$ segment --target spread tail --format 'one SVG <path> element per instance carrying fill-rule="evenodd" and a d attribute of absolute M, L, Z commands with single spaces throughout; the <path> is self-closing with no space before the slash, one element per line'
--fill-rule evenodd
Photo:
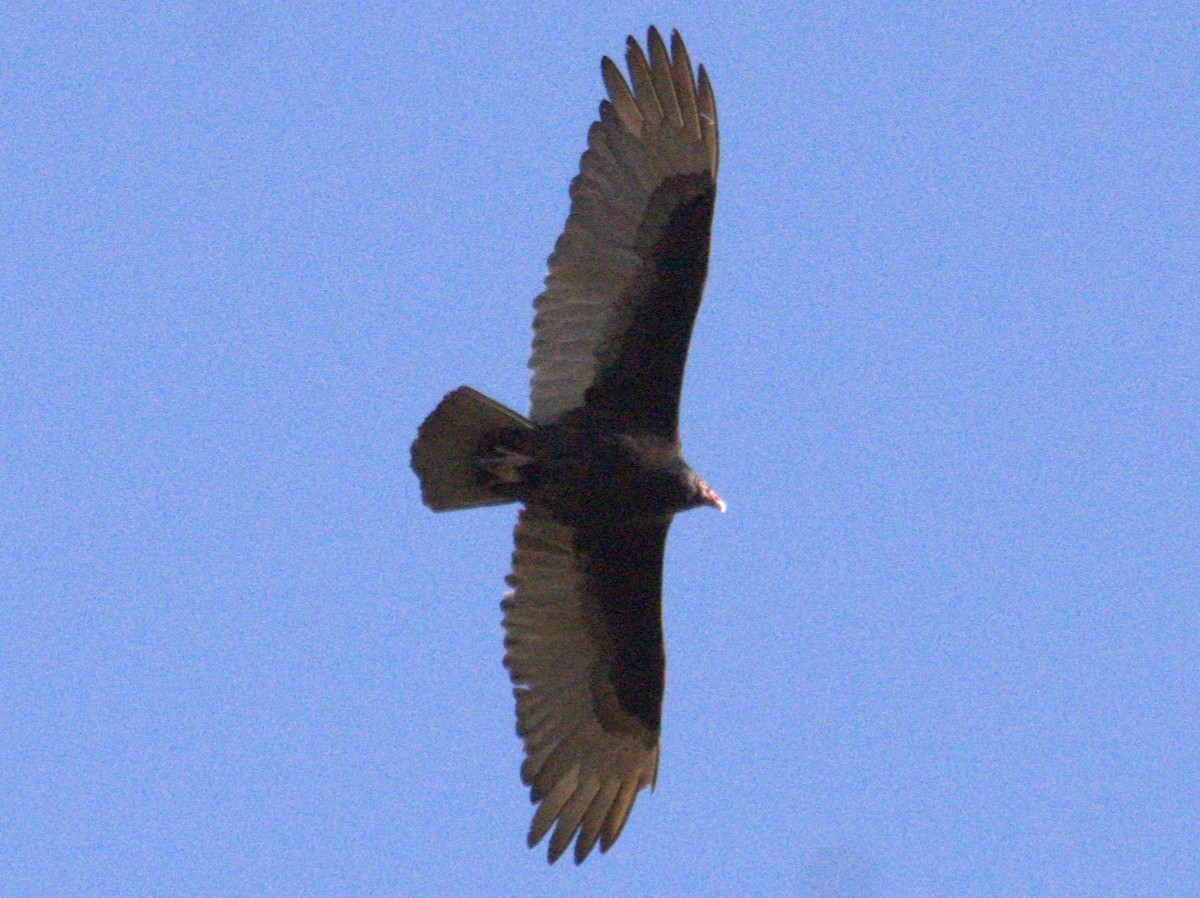
<path fill-rule="evenodd" d="M 469 387 L 462 386 L 446 395 L 419 428 L 418 435 L 411 448 L 411 464 L 419 479 L 424 503 L 436 512 L 507 503 L 515 500 L 498 494 L 491 489 L 489 482 L 494 482 L 480 458 L 480 451 L 488 448 L 489 438 L 502 430 L 532 431 L 532 424 L 524 417 Z"/>

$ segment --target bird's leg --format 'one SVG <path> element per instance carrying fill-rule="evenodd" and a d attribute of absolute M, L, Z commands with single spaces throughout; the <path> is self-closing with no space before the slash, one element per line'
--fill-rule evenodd
<path fill-rule="evenodd" d="M 479 483 L 495 495 L 510 499 L 522 499 L 529 486 L 534 464 L 531 433 L 515 428 L 505 428 L 489 434 L 484 438 L 472 458 L 472 464 L 476 471 Z"/>
<path fill-rule="evenodd" d="M 505 446 L 497 445 L 488 452 L 475 457 L 474 463 L 481 472 L 486 473 L 493 484 L 515 484 L 524 481 L 522 469 L 532 463 L 533 459 L 527 455 Z"/>

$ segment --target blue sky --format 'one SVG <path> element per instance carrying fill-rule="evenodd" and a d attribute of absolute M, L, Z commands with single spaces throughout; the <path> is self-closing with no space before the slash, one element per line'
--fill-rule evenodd
<path fill-rule="evenodd" d="M 16 4 L 0 14 L 0 780 L 0 893 L 15 895 L 579 895 L 1028 896 L 1185 895 L 1200 883 L 1200 305 L 1200 16 L 1190 4 L 612 4 L 275 4 Z M 502 653 L 499 604 L 511 549 L 512 508 L 437 516 L 422 508 L 407 453 L 417 425 L 444 392 L 463 382 L 526 409 L 531 310 L 601 90 L 598 61 L 650 24 L 679 28 L 714 82 L 722 124 L 722 166 L 710 278 L 692 349 L 682 417 L 687 453 L 731 507 L 678 518 L 667 551 L 665 611 L 669 663 L 660 778 L 609 855 L 552 868 L 522 844 L 530 816 Z"/>

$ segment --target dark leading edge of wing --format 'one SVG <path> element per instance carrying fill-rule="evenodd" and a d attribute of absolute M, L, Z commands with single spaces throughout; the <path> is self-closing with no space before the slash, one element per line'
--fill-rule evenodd
<path fill-rule="evenodd" d="M 715 198 L 715 182 L 706 174 L 671 177 L 652 195 L 648 224 L 659 210 L 670 210 L 664 225 L 642 228 L 649 233 L 643 255 L 649 260 L 644 284 L 640 278 L 627 295 L 635 311 L 632 323 L 607 355 L 584 399 L 586 408 L 628 432 L 652 432 L 672 441 L 676 438 L 683 375 L 693 326 L 705 282 L 711 224 Z"/>
<path fill-rule="evenodd" d="M 593 625 L 593 640 L 603 647 L 603 661 L 597 667 L 593 693 L 612 695 L 617 704 L 610 708 L 600 701 L 594 704 L 606 729 L 631 728 L 625 718 L 631 718 L 650 732 L 659 732 L 665 680 L 665 653 L 663 644 L 661 598 L 663 558 L 670 520 L 652 520 L 615 525 L 600 523 L 578 529 L 575 536 L 575 547 L 589 587 L 595 594 L 590 603 L 598 610 Z"/>

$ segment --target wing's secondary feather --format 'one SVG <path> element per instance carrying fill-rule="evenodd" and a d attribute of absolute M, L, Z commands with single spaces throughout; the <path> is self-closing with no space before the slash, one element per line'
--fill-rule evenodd
<path fill-rule="evenodd" d="M 628 83 L 611 59 L 602 60 L 602 74 L 609 98 L 601 103 L 600 120 L 591 126 L 579 171 L 571 186 L 571 212 L 549 261 L 545 289 L 535 300 L 530 419 L 546 424 L 585 404 L 589 388 L 600 386 L 617 365 L 621 377 L 637 376 L 643 358 L 623 354 L 630 331 L 639 325 L 639 314 L 662 318 L 646 305 L 654 300 L 654 284 L 673 275 L 656 255 L 663 241 L 672 239 L 662 229 L 671 223 L 673 207 L 705 197 L 706 220 L 689 219 L 688 250 L 695 262 L 688 300 L 669 310 L 670 324 L 688 338 L 703 287 L 718 159 L 715 101 L 702 67 L 697 81 L 679 33 L 672 34 L 670 53 L 654 28 L 648 35 L 649 59 L 632 37 L 627 44 Z M 637 420 L 635 410 L 622 409 L 628 424 L 674 430 L 687 340 L 680 355 L 652 362 L 657 369 L 679 369 L 642 391 L 668 393 L 654 396 L 656 408 L 651 425 Z"/>

